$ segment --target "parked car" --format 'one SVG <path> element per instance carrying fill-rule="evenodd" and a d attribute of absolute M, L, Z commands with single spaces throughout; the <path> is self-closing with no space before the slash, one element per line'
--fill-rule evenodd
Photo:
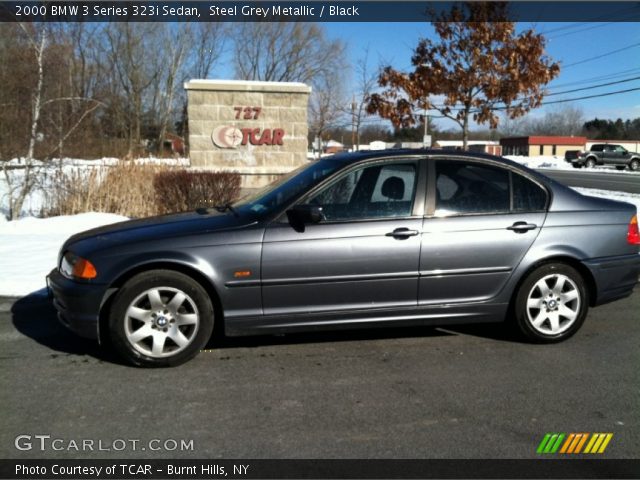
<path fill-rule="evenodd" d="M 177 365 L 195 356 L 207 343 L 217 322 L 227 335 L 270 334 L 305 330 L 504 321 L 517 326 L 521 333 L 534 342 L 557 342 L 571 337 L 583 324 L 588 308 L 631 295 L 640 273 L 639 233 L 635 206 L 626 203 L 584 196 L 515 162 L 489 155 L 423 150 L 339 154 L 305 165 L 259 193 L 231 205 L 120 223 L 80 233 L 67 240 L 60 251 L 58 265 L 47 278 L 61 321 L 78 334 L 110 343 L 127 361 L 140 366 Z"/>
<path fill-rule="evenodd" d="M 622 145 L 608 144 L 593 144 L 589 151 L 580 151 L 574 156 L 573 151 L 565 153 L 565 160 L 571 163 L 574 168 L 578 168 L 585 167 L 592 168 L 598 165 L 610 165 L 614 166 L 619 170 L 623 170 L 628 167 L 632 171 L 640 171 L 640 154 L 627 151 Z"/>

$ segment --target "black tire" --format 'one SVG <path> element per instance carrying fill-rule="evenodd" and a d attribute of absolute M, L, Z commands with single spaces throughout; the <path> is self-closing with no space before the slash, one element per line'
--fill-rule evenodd
<path fill-rule="evenodd" d="M 568 265 L 560 263 L 544 264 L 530 273 L 520 287 L 515 298 L 514 309 L 515 320 L 519 331 L 529 340 L 538 343 L 556 343 L 568 339 L 578 331 L 584 322 L 588 311 L 588 296 L 584 280 L 578 271 Z M 551 318 L 555 313 L 558 318 L 558 327 L 554 333 Z M 559 294 L 555 289 L 558 285 L 558 278 L 564 278 L 564 286 Z M 541 292 L 540 284 L 548 285 L 550 292 Z M 540 308 L 529 306 L 529 299 L 533 303 L 539 302 Z M 564 316 L 565 311 L 576 315 L 572 321 L 569 316 Z M 536 327 L 536 320 L 548 318 Z M 576 295 L 576 300 L 564 300 L 570 298 Z M 553 294 L 553 298 L 544 294 Z M 557 300 L 561 297 L 562 301 Z"/>
<path fill-rule="evenodd" d="M 166 367 L 179 365 L 195 357 L 210 339 L 214 324 L 214 310 L 210 297 L 200 284 L 185 274 L 169 270 L 155 270 L 142 273 L 130 279 L 117 293 L 109 313 L 109 332 L 114 349 L 131 364 L 143 367 Z"/>
<path fill-rule="evenodd" d="M 593 168 L 595 167 L 597 163 L 595 159 L 591 158 L 588 158 L 586 161 L 585 166 L 588 168 Z"/>
<path fill-rule="evenodd" d="M 629 165 L 630 170 L 635 171 L 639 171 L 640 169 L 640 160 L 638 159 L 632 159 L 632 160 Z"/>
<path fill-rule="evenodd" d="M 573 168 L 582 168 L 582 165 L 578 163 L 572 163 Z"/>
<path fill-rule="evenodd" d="M 623 170 L 625 170 L 626 167 L 624 166 L 616 166 L 615 168 L 620 171 Z"/>

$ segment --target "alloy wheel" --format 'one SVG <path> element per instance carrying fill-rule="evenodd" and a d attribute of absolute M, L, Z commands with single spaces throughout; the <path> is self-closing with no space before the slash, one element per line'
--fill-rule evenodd
<path fill-rule="evenodd" d="M 579 316 L 581 304 L 580 291 L 576 283 L 566 275 L 560 274 L 551 274 L 542 278 L 534 284 L 527 297 L 526 310 L 527 319 L 535 330 L 545 335 L 558 335 L 569 329 Z"/>
<path fill-rule="evenodd" d="M 200 322 L 199 312 L 193 299 L 183 291 L 172 287 L 154 287 L 143 292 L 132 301 L 126 310 L 124 326 L 126 338 L 133 348 L 139 352 L 150 357 L 157 358 L 172 356 L 183 350 L 190 345 L 196 336 Z"/>

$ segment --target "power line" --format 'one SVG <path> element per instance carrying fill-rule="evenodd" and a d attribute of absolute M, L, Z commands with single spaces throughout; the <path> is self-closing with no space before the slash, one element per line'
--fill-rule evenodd
<path fill-rule="evenodd" d="M 622 80 L 595 85 L 587 87 L 583 87 L 559 92 L 546 93 L 545 97 L 561 95 L 570 93 L 574 93 L 580 91 L 589 90 L 617 84 L 625 83 L 637 80 L 640 80 L 640 76 L 634 77 Z M 443 104 L 434 105 L 435 108 L 441 108 L 446 106 Z M 527 97 L 516 98 L 515 101 L 525 100 Z"/>
<path fill-rule="evenodd" d="M 584 32 L 611 25 L 617 22 L 608 22 L 606 23 L 599 23 L 596 25 L 560 34 L 547 37 L 548 40 L 552 40 Z M 583 25 L 573 26 L 576 28 Z"/>
<path fill-rule="evenodd" d="M 640 87 L 630 89 L 611 92 L 581 97 L 562 100 L 558 100 L 549 102 L 544 102 L 541 104 L 542 106 L 551 104 L 562 103 L 573 101 L 602 97 L 620 94 L 635 91 L 639 91 Z M 507 109 L 504 107 L 500 109 Z"/>
<path fill-rule="evenodd" d="M 598 81 L 613 79 L 621 77 L 630 74 L 634 74 L 640 72 L 640 68 L 634 68 L 630 69 L 614 72 L 610 74 L 587 78 L 579 81 L 569 82 L 561 84 L 554 85 L 554 88 L 566 87 L 569 86 L 586 84 L 591 83 Z"/>
<path fill-rule="evenodd" d="M 630 78 L 601 84 L 573 89 L 560 92 L 554 92 L 546 94 L 546 96 L 552 96 L 559 95 L 581 91 L 585 90 L 589 90 L 602 87 L 607 86 L 624 83 L 640 79 L 640 76 Z"/>
<path fill-rule="evenodd" d="M 640 87 L 639 87 L 629 89 L 603 93 L 586 96 L 572 98 L 568 99 L 556 100 L 548 102 L 542 102 L 540 106 L 544 106 L 552 104 L 563 103 L 581 100 L 596 98 L 620 94 L 627 93 L 635 91 L 640 91 Z M 495 111 L 506 110 L 511 107 L 503 106 L 499 106 L 497 107 L 493 107 L 489 110 Z M 464 108 L 452 108 L 451 111 L 462 111 Z M 469 111 L 472 113 L 477 113 L 481 111 L 477 109 L 474 109 Z"/>
<path fill-rule="evenodd" d="M 562 68 L 567 68 L 596 60 L 617 53 L 633 48 L 640 46 L 640 42 L 638 43 L 632 44 L 622 48 L 611 51 L 592 57 L 575 62 L 571 63 L 572 64 L 563 65 Z"/>

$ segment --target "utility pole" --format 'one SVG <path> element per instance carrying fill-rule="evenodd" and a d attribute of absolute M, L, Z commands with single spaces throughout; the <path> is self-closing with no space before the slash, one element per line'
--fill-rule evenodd
<path fill-rule="evenodd" d="M 356 136 L 355 127 L 356 119 L 355 115 L 356 107 L 355 94 L 352 98 L 351 108 L 352 114 L 352 151 L 357 151 L 358 149 L 355 142 L 356 142 Z"/>
<path fill-rule="evenodd" d="M 423 144 L 423 148 L 425 149 L 431 146 L 430 137 L 429 139 L 428 130 L 428 111 L 425 105 L 424 120 L 424 129 Z"/>

